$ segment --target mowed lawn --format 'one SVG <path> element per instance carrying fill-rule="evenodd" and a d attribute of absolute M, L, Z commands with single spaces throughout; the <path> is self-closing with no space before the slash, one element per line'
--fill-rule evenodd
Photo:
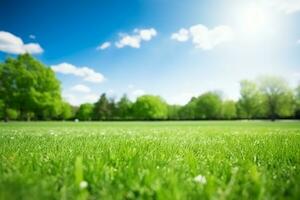
<path fill-rule="evenodd" d="M 242 122 L 237 122 L 78 122 L 60 122 L 0 123 L 0 199 L 108 199 L 261 199 L 300 199 L 300 122 Z"/>

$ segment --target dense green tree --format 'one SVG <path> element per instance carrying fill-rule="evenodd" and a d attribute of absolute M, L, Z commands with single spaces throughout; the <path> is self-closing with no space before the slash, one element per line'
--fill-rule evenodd
<path fill-rule="evenodd" d="M 180 119 L 188 120 L 192 120 L 195 119 L 196 115 L 195 112 L 196 114 L 197 99 L 196 97 L 192 97 L 190 101 L 185 105 L 180 108 L 179 113 Z"/>
<path fill-rule="evenodd" d="M 294 100 L 292 91 L 289 87 L 287 83 L 283 78 L 274 76 L 264 76 L 259 79 L 259 87 L 261 92 L 263 96 L 263 100 L 264 106 L 266 109 L 267 114 L 271 120 L 274 120 L 279 117 L 288 117 L 293 115 L 294 111 Z"/>
<path fill-rule="evenodd" d="M 7 58 L 5 62 L 0 64 L 0 97 L 2 104 L 2 114 L 5 121 L 8 121 L 9 117 L 7 112 L 9 108 L 15 108 L 16 106 L 17 101 L 16 96 L 18 91 L 18 87 L 17 86 L 16 81 L 18 74 L 16 68 L 14 64 L 14 59 L 12 58 Z"/>
<path fill-rule="evenodd" d="M 3 100 L 0 99 L 0 119 L 2 120 L 4 117 L 4 105 Z"/>
<path fill-rule="evenodd" d="M 120 119 L 131 119 L 133 117 L 132 114 L 132 103 L 128 98 L 126 95 L 123 95 L 117 104 L 117 114 Z"/>
<path fill-rule="evenodd" d="M 109 101 L 109 106 L 108 104 L 109 108 L 108 107 L 109 112 L 107 114 L 107 119 L 112 120 L 119 119 L 118 114 L 118 110 L 117 105 L 114 98 L 110 98 Z"/>
<path fill-rule="evenodd" d="M 179 120 L 180 118 L 180 114 L 181 106 L 177 105 L 168 105 L 168 119 L 171 120 Z"/>
<path fill-rule="evenodd" d="M 66 102 L 62 102 L 61 105 L 61 111 L 58 118 L 61 119 L 66 120 L 70 119 L 74 117 L 74 114 L 72 106 L 68 103 Z"/>
<path fill-rule="evenodd" d="M 110 102 L 109 102 L 108 98 L 107 98 L 105 93 L 103 93 L 100 97 L 98 101 L 94 104 L 93 115 L 93 119 L 96 120 L 106 120 L 110 117 L 112 112 L 110 108 L 111 108 Z"/>
<path fill-rule="evenodd" d="M 61 102 L 61 97 L 60 82 L 56 78 L 54 72 L 43 64 L 35 59 L 30 54 L 22 54 L 15 59 L 13 58 L 8 58 L 4 63 L 0 65 L 0 96 L 4 104 L 4 109 L 10 108 L 19 111 L 21 119 L 25 119 L 29 120 L 33 116 L 43 119 L 45 113 L 51 113 L 51 110 L 54 110 L 56 106 L 55 102 Z"/>
<path fill-rule="evenodd" d="M 196 119 L 217 119 L 221 118 L 222 100 L 220 96 L 220 95 L 215 92 L 206 92 L 198 97 L 196 101 L 196 109 L 195 113 Z"/>
<path fill-rule="evenodd" d="M 84 121 L 88 121 L 92 120 L 92 116 L 94 107 L 94 105 L 89 103 L 84 103 L 86 104 L 81 104 L 76 114 L 77 118 L 80 120 Z"/>
<path fill-rule="evenodd" d="M 10 120 L 14 120 L 18 119 L 19 115 L 19 112 L 18 111 L 14 109 L 9 108 L 6 110 L 7 118 Z"/>
<path fill-rule="evenodd" d="M 140 97 L 133 103 L 125 95 L 117 102 L 113 99 L 108 99 L 106 95 L 102 94 L 99 99 L 94 105 L 90 104 L 82 104 L 76 112 L 76 116 L 81 120 L 89 120 L 93 119 L 97 120 L 134 119 L 142 120 L 171 119 L 175 120 L 180 119 L 225 119 L 246 118 L 248 119 L 268 117 L 273 120 L 277 118 L 286 118 L 295 116 L 300 119 L 300 85 L 296 88 L 295 93 L 291 90 L 285 80 L 279 77 L 274 77 L 266 76 L 258 79 L 257 83 L 247 80 L 241 81 L 240 98 L 236 104 L 234 101 L 222 101 L 221 95 L 215 92 L 208 92 L 203 94 L 198 97 L 193 97 L 185 106 L 169 105 L 158 96 L 146 95 Z M 56 78 L 54 72 L 49 68 L 28 54 L 24 54 L 14 58 L 9 58 L 0 64 L 0 118 L 5 120 L 14 119 L 29 120 L 32 118 L 39 120 L 64 119 L 69 119 L 73 118 L 76 109 L 66 102 L 62 101 L 61 94 L 60 83 Z"/>
<path fill-rule="evenodd" d="M 236 104 L 235 102 L 231 100 L 226 100 L 228 101 L 224 101 L 222 107 L 222 118 L 225 119 L 233 119 L 237 118 L 237 113 Z"/>
<path fill-rule="evenodd" d="M 159 97 L 159 96 L 148 95 L 145 95 L 138 97 L 136 101 L 133 105 L 133 111 L 134 115 L 137 119 L 144 120 L 164 119 L 166 119 L 167 118 L 168 110 L 166 102 Z"/>
<path fill-rule="evenodd" d="M 261 108 L 262 104 L 262 96 L 256 83 L 248 80 L 244 80 L 240 82 L 240 96 L 241 96 L 238 102 L 238 109 L 239 117 L 249 119 L 257 117 L 262 112 Z"/>
<path fill-rule="evenodd" d="M 300 85 L 299 83 L 295 90 L 295 104 L 296 102 L 295 111 L 295 116 L 298 120 L 300 117 Z"/>

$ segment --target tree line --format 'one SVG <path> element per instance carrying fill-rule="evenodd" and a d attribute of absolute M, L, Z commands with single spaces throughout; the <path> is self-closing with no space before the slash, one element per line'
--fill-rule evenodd
<path fill-rule="evenodd" d="M 100 120 L 211 120 L 252 119 L 269 119 L 273 120 L 281 118 L 300 119 L 300 85 L 293 90 L 282 77 L 268 76 L 261 77 L 254 81 L 248 80 L 242 80 L 240 83 L 240 97 L 237 101 L 223 99 L 221 92 L 211 91 L 205 92 L 197 97 L 193 97 L 186 105 L 170 105 L 159 96 L 151 95 L 143 95 L 132 101 L 125 95 L 117 101 L 103 93 L 95 104 L 85 103 L 77 107 L 71 105 L 62 99 L 60 82 L 56 77 L 54 72 L 48 67 L 27 53 L 14 58 L 7 58 L 4 62 L 0 63 L 0 119 L 5 121 L 12 120 L 71 120 L 78 119 L 83 121 Z"/>

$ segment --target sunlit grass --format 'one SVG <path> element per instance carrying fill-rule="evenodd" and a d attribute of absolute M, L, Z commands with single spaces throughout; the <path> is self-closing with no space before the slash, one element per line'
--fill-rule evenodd
<path fill-rule="evenodd" d="M 139 198 L 146 199 L 272 199 L 299 199 L 300 193 L 300 122 L 279 122 L 275 123 L 267 122 L 131 122 L 83 123 L 57 122 L 36 123 L 9 123 L 0 125 L 0 199 L 135 199 Z"/>

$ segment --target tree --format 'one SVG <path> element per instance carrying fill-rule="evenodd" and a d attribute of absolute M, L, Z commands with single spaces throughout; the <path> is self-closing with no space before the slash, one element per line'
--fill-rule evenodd
<path fill-rule="evenodd" d="M 181 120 L 182 119 L 189 120 L 197 118 L 196 117 L 196 113 L 197 99 L 196 97 L 192 97 L 190 101 L 179 110 L 179 115 Z"/>
<path fill-rule="evenodd" d="M 4 62 L 6 63 L 0 63 L 0 97 L 2 104 L 2 114 L 5 121 L 8 121 L 9 117 L 7 112 L 9 108 L 15 108 L 16 106 L 16 95 L 18 90 L 15 79 L 16 79 L 18 75 L 14 63 L 14 59 L 10 58 L 9 58 Z"/>
<path fill-rule="evenodd" d="M 0 119 L 2 119 L 6 120 L 5 121 L 11 120 L 15 120 L 17 119 L 19 115 L 18 111 L 14 110 L 15 109 L 8 108 L 4 109 L 4 104 L 2 100 L 0 98 Z M 5 115 L 6 118 L 5 119 L 4 118 Z"/>
<path fill-rule="evenodd" d="M 132 118 L 132 111 L 131 113 L 132 107 L 132 102 L 128 99 L 129 98 L 125 95 L 124 94 L 117 104 L 117 114 L 120 119 L 128 119 Z"/>
<path fill-rule="evenodd" d="M 245 80 L 244 80 L 240 82 L 240 96 L 241 96 L 238 102 L 239 117 L 243 118 L 250 119 L 258 116 L 259 115 L 262 103 L 261 93 L 260 93 L 259 89 L 255 83 L 251 81 Z"/>
<path fill-rule="evenodd" d="M 197 119 L 218 119 L 221 117 L 222 101 L 220 95 L 214 92 L 206 92 L 198 97 L 196 101 L 196 111 L 195 115 Z"/>
<path fill-rule="evenodd" d="M 0 119 L 2 120 L 4 117 L 4 104 L 2 100 L 0 98 Z"/>
<path fill-rule="evenodd" d="M 61 105 L 61 113 L 59 115 L 59 119 L 67 120 L 72 118 L 74 115 L 72 106 L 68 103 L 66 102 L 62 102 Z"/>
<path fill-rule="evenodd" d="M 226 100 L 228 101 L 224 101 L 222 107 L 222 118 L 225 119 L 232 119 L 237 118 L 236 102 L 235 104 L 235 102 L 231 100 Z"/>
<path fill-rule="evenodd" d="M 100 97 L 98 101 L 95 103 L 93 111 L 93 119 L 98 120 L 106 120 L 111 116 L 110 103 L 108 99 L 107 98 L 105 93 L 103 93 Z"/>
<path fill-rule="evenodd" d="M 294 103 L 293 94 L 287 83 L 283 78 L 274 76 L 264 76 L 259 79 L 259 87 L 261 92 L 263 96 L 263 102 L 266 109 L 266 111 L 270 119 L 273 121 L 278 117 L 288 117 L 293 115 L 294 109 Z"/>
<path fill-rule="evenodd" d="M 86 121 L 90 121 L 92 118 L 93 111 L 94 107 L 94 105 L 89 103 L 84 103 L 86 104 L 81 104 L 76 114 L 77 118 L 80 120 Z"/>
<path fill-rule="evenodd" d="M 29 120 L 33 116 L 43 119 L 45 113 L 51 113 L 51 110 L 54 110 L 56 106 L 55 102 L 61 102 L 61 97 L 60 82 L 57 80 L 53 71 L 38 61 L 28 54 L 22 54 L 15 59 L 13 58 L 8 58 L 4 63 L 0 65 L 0 96 L 4 104 L 4 108 L 5 110 L 9 108 L 17 110 L 20 112 L 20 118 Z"/>
<path fill-rule="evenodd" d="M 300 83 L 299 83 L 295 90 L 295 101 L 296 105 L 295 108 L 296 106 L 295 111 L 295 116 L 298 120 L 300 117 Z"/>
<path fill-rule="evenodd" d="M 181 106 L 177 105 L 168 105 L 168 119 L 171 120 L 179 120 L 180 118 L 180 112 Z"/>
<path fill-rule="evenodd" d="M 18 111 L 10 108 L 9 107 L 6 111 L 7 116 L 9 120 L 14 120 L 18 119 L 19 114 Z"/>
<path fill-rule="evenodd" d="M 167 117 L 168 112 L 167 105 L 164 100 L 163 100 L 158 96 L 148 95 L 144 95 L 139 97 L 138 97 L 136 101 L 133 105 L 133 109 L 134 115 L 137 119 L 146 120 L 162 119 L 166 119 Z"/>
<path fill-rule="evenodd" d="M 117 106 L 114 98 L 111 98 L 107 101 L 109 101 L 108 108 L 109 112 L 107 114 L 107 119 L 112 120 L 114 120 L 119 117 L 117 116 L 118 114 Z"/>

